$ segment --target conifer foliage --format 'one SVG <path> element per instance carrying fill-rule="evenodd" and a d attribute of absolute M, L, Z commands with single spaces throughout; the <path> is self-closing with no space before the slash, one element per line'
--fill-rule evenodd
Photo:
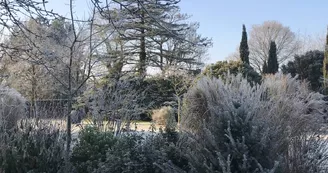
<path fill-rule="evenodd" d="M 276 74 L 274 73 L 278 72 L 278 70 L 279 66 L 277 58 L 277 52 L 276 43 L 273 41 L 271 41 L 269 52 L 269 56 L 268 60 L 267 71 L 266 70 L 267 73 Z"/>
<path fill-rule="evenodd" d="M 267 73 L 268 69 L 268 66 L 266 62 L 265 61 L 262 68 L 262 72 L 263 74 Z"/>
<path fill-rule="evenodd" d="M 244 63 L 249 64 L 249 49 L 247 41 L 247 34 L 245 25 L 243 25 L 242 39 L 241 40 L 239 49 L 240 55 L 240 57 L 243 62 Z"/>

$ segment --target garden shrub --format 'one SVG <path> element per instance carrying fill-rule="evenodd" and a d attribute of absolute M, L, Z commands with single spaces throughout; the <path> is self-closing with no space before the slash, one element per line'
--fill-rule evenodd
<path fill-rule="evenodd" d="M 162 125 L 167 126 L 165 125 L 169 124 L 169 121 L 175 121 L 175 112 L 173 108 L 169 106 L 166 106 L 162 107 L 163 108 L 153 110 L 152 119 L 154 122 L 160 125 Z"/>
<path fill-rule="evenodd" d="M 13 89 L 1 87 L 0 92 L 0 168 L 0 172 L 13 173 L 38 172 L 45 172 L 54 173 L 60 171 L 64 163 L 64 146 L 65 142 L 62 133 L 54 126 L 48 123 L 27 119 L 27 114 L 25 105 L 26 101 L 18 92 Z"/>
<path fill-rule="evenodd" d="M 18 120 L 19 120 L 27 115 L 25 111 L 26 106 L 25 103 L 26 102 L 24 98 L 16 90 L 9 88 L 1 86 L 0 87 L 0 128 L 11 129 L 15 127 L 16 127 Z"/>
<path fill-rule="evenodd" d="M 239 73 L 241 73 L 243 77 L 247 79 L 247 81 L 251 83 L 252 84 L 258 84 L 260 83 L 262 79 L 261 75 L 254 70 L 249 64 L 245 63 L 244 63 L 240 60 L 236 61 L 219 61 L 206 67 L 203 73 L 204 74 L 208 76 L 213 77 L 224 79 L 225 79 L 228 74 L 228 73 L 236 75 Z"/>
<path fill-rule="evenodd" d="M 291 77 L 279 74 L 266 76 L 261 85 L 252 86 L 239 73 L 237 76 L 227 75 L 224 81 L 220 79 L 212 79 L 205 77 L 201 79 L 189 90 L 185 96 L 181 123 L 182 137 L 179 142 L 189 162 L 190 168 L 189 172 L 221 172 L 225 173 L 236 172 L 305 172 L 314 172 L 323 168 L 323 164 L 327 159 L 327 154 L 324 150 L 323 145 L 326 141 L 318 136 L 320 129 L 320 124 L 323 112 L 324 101 L 322 94 L 311 92 L 308 88 L 308 84 Z M 164 168 L 173 172 L 181 172 L 180 168 L 171 163 Z M 314 146 L 321 146 L 316 150 Z"/>
<path fill-rule="evenodd" d="M 22 123 L 20 128 L 0 135 L 1 139 L 0 140 L 0 166 L 1 170 L 7 173 L 43 172 L 52 173 L 56 173 L 61 171 L 64 165 L 64 153 L 65 151 L 64 146 L 65 142 L 64 138 L 58 129 L 47 126 L 40 125 L 37 127 L 32 123 L 27 123 L 26 121 Z"/>
<path fill-rule="evenodd" d="M 79 143 L 74 147 L 71 159 L 72 164 L 76 172 L 83 172 L 85 173 L 90 172 L 105 173 L 109 172 L 113 173 L 144 172 L 163 172 L 161 165 L 168 163 L 173 163 L 185 169 L 188 167 L 188 161 L 175 145 L 178 139 L 178 134 L 171 131 L 168 133 L 162 131 L 158 134 L 147 132 L 144 135 L 137 132 L 123 133 L 119 136 L 113 136 L 113 132 L 104 132 L 95 127 L 88 127 L 82 130 L 79 139 Z"/>
<path fill-rule="evenodd" d="M 106 157 L 106 154 L 107 150 L 113 147 L 117 140 L 114 136 L 112 132 L 103 132 L 98 129 L 99 128 L 88 126 L 80 132 L 79 140 L 78 144 L 74 147 L 71 158 L 71 161 L 77 172 L 81 172 L 82 173 L 87 172 L 91 172 L 96 169 L 98 168 L 98 163 L 105 161 Z"/>
<path fill-rule="evenodd" d="M 109 172 L 114 173 L 128 173 L 132 172 L 147 173 L 154 173 L 163 172 L 161 165 L 171 162 L 178 165 L 182 168 L 186 168 L 188 166 L 188 162 L 177 147 L 172 142 L 168 142 L 167 138 L 161 134 L 153 135 L 146 137 L 136 134 L 127 134 L 120 137 L 120 138 L 114 146 L 114 147 L 108 150 L 106 156 L 106 161 L 100 164 L 99 169 L 95 172 L 100 173 L 105 173 Z"/>

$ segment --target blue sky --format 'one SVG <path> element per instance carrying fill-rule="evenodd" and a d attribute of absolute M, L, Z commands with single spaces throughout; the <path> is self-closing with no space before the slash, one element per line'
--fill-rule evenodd
<path fill-rule="evenodd" d="M 223 60 L 230 54 L 234 52 L 239 44 L 241 37 L 241 32 L 242 24 L 245 24 L 247 29 L 250 29 L 253 24 L 260 24 L 267 20 L 276 20 L 280 22 L 285 26 L 289 26 L 291 30 L 297 33 L 299 32 L 311 35 L 321 34 L 325 32 L 328 24 L 328 0 L 246 0 L 181 0 L 180 6 L 182 12 L 192 15 L 191 21 L 195 21 L 200 22 L 199 34 L 213 39 L 213 46 L 209 51 L 209 59 L 206 63 L 212 63 L 219 60 Z M 48 7 L 65 14 L 68 10 L 68 6 L 63 6 L 64 3 L 68 4 L 69 0 L 52 0 Z M 87 6 L 89 0 L 75 0 L 75 7 L 76 15 L 82 16 L 88 9 Z"/>

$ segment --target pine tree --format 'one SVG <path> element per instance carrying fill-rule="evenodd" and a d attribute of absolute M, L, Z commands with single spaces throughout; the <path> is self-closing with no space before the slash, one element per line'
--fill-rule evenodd
<path fill-rule="evenodd" d="M 243 25 L 242 39 L 241 40 L 239 49 L 240 55 L 240 57 L 243 62 L 244 63 L 249 64 L 249 49 L 247 41 L 247 34 L 245 25 Z"/>
<path fill-rule="evenodd" d="M 190 16 L 180 12 L 180 8 L 178 4 L 181 0 L 119 0 L 120 8 L 111 9 L 107 12 L 106 8 L 98 11 L 105 23 L 102 27 L 107 27 L 111 30 L 117 31 L 118 39 L 121 40 L 124 53 L 124 63 L 129 65 L 132 68 L 130 72 L 134 72 L 141 77 L 145 77 L 148 67 L 158 68 L 163 72 L 171 67 L 177 67 L 189 70 L 198 70 L 203 64 L 203 59 L 208 47 L 212 45 L 211 40 L 198 34 L 197 30 L 200 24 L 192 22 L 191 24 L 188 20 Z M 111 23 L 107 23 L 108 19 L 111 19 Z"/>
<path fill-rule="evenodd" d="M 324 86 L 325 90 L 327 90 L 327 86 L 328 72 L 328 27 L 327 30 L 326 43 L 324 55 L 323 68 Z"/>
<path fill-rule="evenodd" d="M 276 74 L 274 73 L 278 72 L 278 70 L 279 66 L 277 58 L 277 52 L 276 45 L 274 41 L 271 41 L 270 45 L 269 54 L 267 69 L 267 73 L 269 73 Z"/>

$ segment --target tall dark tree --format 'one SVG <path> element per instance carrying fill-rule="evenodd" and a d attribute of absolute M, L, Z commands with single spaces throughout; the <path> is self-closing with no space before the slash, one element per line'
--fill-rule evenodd
<path fill-rule="evenodd" d="M 240 54 L 240 57 L 244 64 L 245 63 L 249 64 L 249 49 L 247 39 L 247 34 L 245 25 L 243 25 L 242 38 L 240 44 L 239 50 Z"/>
<path fill-rule="evenodd" d="M 262 73 L 264 74 L 268 73 L 268 67 L 266 62 L 264 62 L 262 69 Z"/>
<path fill-rule="evenodd" d="M 277 58 L 277 50 L 276 43 L 273 41 L 272 40 L 270 44 L 269 55 L 268 62 L 267 73 L 276 74 L 274 73 L 278 72 L 278 70 L 279 66 Z"/>
<path fill-rule="evenodd" d="M 328 27 L 327 29 L 326 42 L 324 55 L 323 66 L 323 72 L 324 82 L 324 86 L 326 89 L 327 91 L 327 87 L 328 71 Z M 325 94 L 327 94 L 326 91 Z"/>

